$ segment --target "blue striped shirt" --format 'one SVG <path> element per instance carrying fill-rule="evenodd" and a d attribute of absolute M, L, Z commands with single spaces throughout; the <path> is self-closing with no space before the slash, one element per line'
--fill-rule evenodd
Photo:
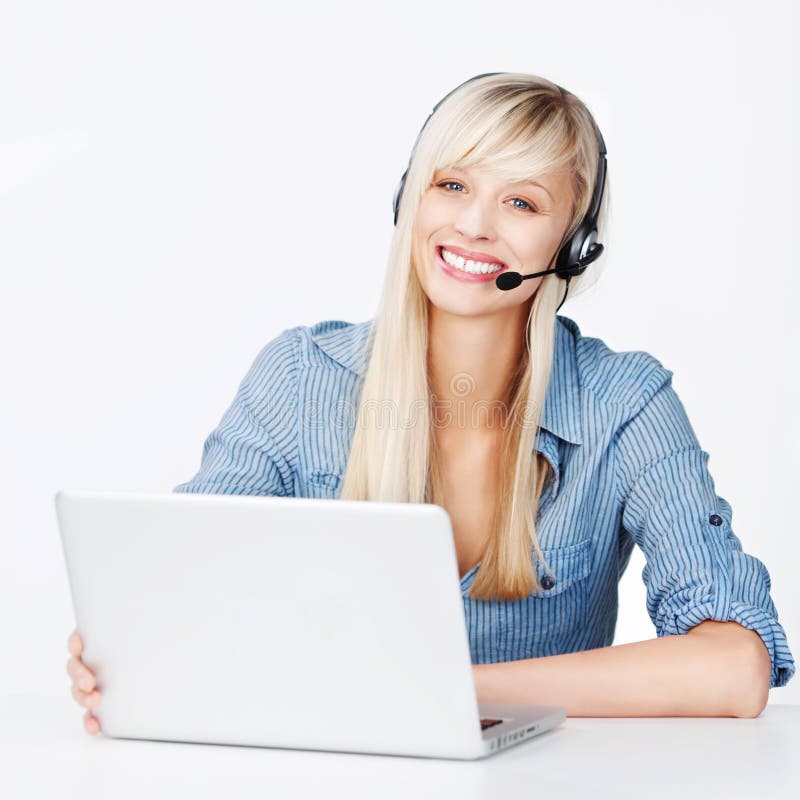
<path fill-rule="evenodd" d="M 645 555 L 646 608 L 659 636 L 682 634 L 704 620 L 734 621 L 759 633 L 771 657 L 771 688 L 786 685 L 796 667 L 770 594 L 771 580 L 764 562 L 745 552 L 731 528 L 731 505 L 716 494 L 703 451 L 671 382 L 672 372 L 644 351 L 614 352 L 598 338 L 582 336 L 576 322 L 558 315 L 553 365 L 536 446 L 552 466 L 553 474 L 541 497 L 537 519 L 539 543 L 556 580 L 522 600 L 504 601 L 472 599 L 467 594 L 478 565 L 460 579 L 473 663 L 508 661 L 604 647 L 613 643 L 618 607 L 618 585 L 635 543 Z M 356 324 L 329 320 L 287 329 L 263 347 L 241 383 L 230 407 L 205 442 L 198 474 L 173 490 L 183 492 L 337 498 L 354 431 L 358 394 L 367 366 L 366 342 L 372 320 Z M 536 560 L 540 580 L 547 574 Z"/>

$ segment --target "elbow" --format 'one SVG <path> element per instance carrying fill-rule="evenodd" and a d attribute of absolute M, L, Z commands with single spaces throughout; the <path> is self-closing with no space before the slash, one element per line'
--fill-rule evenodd
<path fill-rule="evenodd" d="M 738 709 L 733 714 L 734 717 L 739 718 L 753 719 L 760 716 L 767 704 L 768 696 L 768 692 L 764 694 L 758 694 L 752 697 L 748 698 L 749 702 L 740 701 Z"/>
<path fill-rule="evenodd" d="M 762 713 L 768 702 L 772 668 L 770 655 L 760 635 L 755 631 L 732 621 L 723 623 L 707 620 L 689 631 L 687 635 L 701 635 L 713 642 L 718 661 L 717 674 L 725 676 L 726 680 L 720 702 L 726 716 L 742 718 L 756 718 Z"/>
<path fill-rule="evenodd" d="M 771 658 L 761 638 L 756 634 L 743 649 L 744 653 L 740 662 L 743 666 L 739 688 L 737 692 L 734 716 L 741 718 L 757 718 L 764 710 L 768 702 L 771 679 Z"/>

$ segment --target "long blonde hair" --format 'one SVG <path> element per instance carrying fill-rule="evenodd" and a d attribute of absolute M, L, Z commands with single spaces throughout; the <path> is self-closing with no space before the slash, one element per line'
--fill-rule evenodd
<path fill-rule="evenodd" d="M 428 371 L 428 301 L 416 274 L 413 252 L 413 225 L 421 197 L 431 183 L 436 170 L 448 165 L 485 168 L 512 182 L 568 168 L 572 176 L 573 212 L 562 243 L 573 233 L 590 206 L 599 159 L 599 143 L 590 114 L 580 99 L 543 78 L 521 72 L 486 76 L 464 84 L 443 101 L 422 130 L 413 151 L 391 247 L 379 307 L 366 343 L 370 358 L 359 397 L 356 424 L 339 499 L 442 504 L 443 489 L 436 438 L 433 434 L 431 392 Z M 544 563 L 536 531 L 536 512 L 551 465 L 535 449 L 553 358 L 557 309 L 566 284 L 553 273 L 545 276 L 530 302 L 523 359 L 511 379 L 509 419 L 525 423 L 506 426 L 502 439 L 499 484 L 502 489 L 494 508 L 485 550 L 469 594 L 479 599 L 520 599 L 540 589 L 530 550 Z M 598 263 L 568 283 L 571 298 L 595 282 Z M 598 241 L 603 241 L 609 191 L 607 178 L 598 224 Z"/>

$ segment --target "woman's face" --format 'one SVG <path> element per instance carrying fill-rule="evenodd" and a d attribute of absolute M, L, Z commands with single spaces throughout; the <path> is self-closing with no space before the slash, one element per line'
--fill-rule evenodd
<path fill-rule="evenodd" d="M 537 178 L 535 182 L 510 183 L 487 171 L 475 167 L 439 169 L 420 201 L 414 227 L 414 250 L 417 275 L 428 298 L 434 306 L 453 314 L 475 316 L 518 307 L 532 297 L 545 276 L 523 281 L 517 288 L 503 292 L 495 286 L 495 277 L 502 271 L 515 271 L 523 275 L 551 268 L 554 264 L 558 248 L 569 223 L 572 198 L 569 172 L 552 173 Z M 492 263 L 492 270 L 502 267 L 489 275 L 481 264 L 469 264 L 458 259 L 458 255 L 473 262 Z"/>

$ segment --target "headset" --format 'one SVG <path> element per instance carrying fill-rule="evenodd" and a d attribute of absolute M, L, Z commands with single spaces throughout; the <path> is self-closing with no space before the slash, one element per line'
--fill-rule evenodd
<path fill-rule="evenodd" d="M 515 288 L 524 280 L 547 274 L 554 273 L 566 281 L 566 288 L 563 299 L 556 310 L 557 312 L 566 299 L 570 279 L 583 273 L 588 266 L 600 256 L 604 249 L 603 245 L 597 242 L 597 221 L 604 191 L 607 166 L 607 153 L 604 139 L 596 122 L 590 114 L 598 138 L 600 156 L 592 200 L 588 210 L 571 236 L 564 242 L 559 251 L 555 268 L 531 274 L 525 275 L 515 272 L 506 272 L 499 274 L 495 282 L 498 289 L 505 291 Z M 396 226 L 401 198 L 416 145 L 429 120 L 444 101 L 452 94 L 466 84 L 483 77 L 510 73 L 492 72 L 477 75 L 461 83 L 447 94 L 435 105 L 418 134 L 408 164 L 394 192 L 393 201 L 394 225 Z M 567 91 L 556 84 L 561 91 Z"/>

